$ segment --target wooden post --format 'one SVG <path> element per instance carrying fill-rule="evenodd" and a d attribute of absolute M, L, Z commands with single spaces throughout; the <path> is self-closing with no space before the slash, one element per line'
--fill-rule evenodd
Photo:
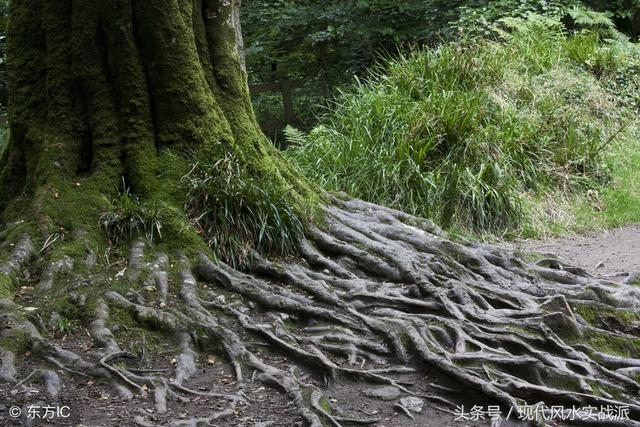
<path fill-rule="evenodd" d="M 250 92 L 253 95 L 265 92 L 281 92 L 283 101 L 284 116 L 284 120 L 280 120 L 268 123 L 262 125 L 263 129 L 268 132 L 275 132 L 281 130 L 287 125 L 296 126 L 300 126 L 301 124 L 294 111 L 292 90 L 303 86 L 303 82 L 299 80 L 285 80 L 278 82 L 260 83 L 249 86 Z"/>
<path fill-rule="evenodd" d="M 291 81 L 281 81 L 281 91 L 283 99 L 285 121 L 290 124 L 296 120 L 296 118 L 293 107 L 293 103 L 291 89 Z"/>

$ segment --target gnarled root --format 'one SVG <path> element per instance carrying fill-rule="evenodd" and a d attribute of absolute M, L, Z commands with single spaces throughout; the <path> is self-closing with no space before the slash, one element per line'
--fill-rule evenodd
<path fill-rule="evenodd" d="M 621 405 L 629 408 L 629 425 L 640 425 L 640 340 L 626 330 L 595 323 L 579 314 L 589 307 L 627 319 L 640 319 L 640 289 L 590 276 L 583 271 L 549 259 L 530 264 L 502 248 L 465 242 L 454 243 L 431 223 L 400 212 L 359 201 L 335 200 L 326 210 L 324 228 L 309 228 L 308 239 L 300 244 L 301 258 L 275 261 L 256 257 L 255 267 L 250 275 L 212 261 L 205 255 L 190 261 L 179 255 L 156 254 L 154 263 L 144 264 L 144 244 L 134 244 L 128 269 L 120 278 L 129 290 L 108 290 L 95 298 L 88 327 L 95 349 L 81 357 L 43 339 L 31 322 L 15 317 L 16 306 L 7 301 L 0 307 L 11 328 L 23 331 L 42 359 L 69 371 L 106 379 L 125 397 L 152 392 L 158 415 L 167 412 L 167 399 L 185 400 L 193 396 L 227 402 L 227 407 L 206 417 L 169 421 L 169 425 L 205 425 L 233 415 L 237 404 L 247 404 L 245 386 L 255 378 L 284 392 L 307 425 L 320 426 L 323 418 L 335 426 L 345 423 L 371 424 L 379 420 L 329 412 L 318 387 L 306 383 L 296 372 L 274 364 L 260 354 L 265 347 L 318 374 L 327 383 L 344 378 L 394 387 L 405 395 L 418 397 L 452 409 L 466 389 L 507 411 L 542 400 L 546 405 L 593 406 Z M 161 331 L 176 347 L 175 362 L 171 372 L 135 369 L 128 361 L 135 356 L 123 348 L 110 326 L 109 310 L 123 311 L 145 326 Z M 235 373 L 236 393 L 201 392 L 188 385 L 198 375 L 203 341 L 217 343 Z M 28 263 L 32 252 L 26 240 L 20 242 L 0 273 L 13 275 Z M 16 382 L 15 353 L 0 347 L 0 379 Z M 449 379 L 448 386 L 425 382 L 419 386 L 404 382 L 402 374 L 418 375 L 427 370 Z M 151 286 L 158 290 L 153 300 L 142 298 L 141 291 Z M 67 264 L 44 271 L 47 282 Z M 140 425 L 158 424 L 138 415 L 133 421 Z M 614 425 L 609 418 L 593 424 Z"/>

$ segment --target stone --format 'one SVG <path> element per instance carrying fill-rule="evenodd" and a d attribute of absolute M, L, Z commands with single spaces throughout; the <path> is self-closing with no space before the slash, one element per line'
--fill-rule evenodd
<path fill-rule="evenodd" d="M 47 392 L 50 397 L 55 398 L 59 395 L 62 389 L 62 384 L 58 375 L 54 371 L 48 370 L 43 370 L 41 373 L 41 377 L 42 381 L 45 385 Z"/>
<path fill-rule="evenodd" d="M 424 402 L 422 399 L 415 397 L 411 396 L 400 399 L 400 403 L 408 410 L 415 413 L 419 413 L 423 411 Z"/>
<path fill-rule="evenodd" d="M 394 400 L 400 397 L 401 393 L 400 390 L 395 387 L 391 386 L 383 386 L 385 387 L 380 387 L 364 390 L 363 394 L 368 397 L 388 401 Z"/>

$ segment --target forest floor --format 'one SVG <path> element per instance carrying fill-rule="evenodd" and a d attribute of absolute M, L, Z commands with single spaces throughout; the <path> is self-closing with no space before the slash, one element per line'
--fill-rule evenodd
<path fill-rule="evenodd" d="M 167 414 L 155 414 L 153 399 L 135 396 L 133 400 L 120 400 L 110 388 L 90 378 L 67 374 L 62 376 L 65 391 L 63 398 L 50 398 L 41 383 L 27 381 L 20 391 L 6 387 L 0 388 L 0 426 L 43 425 L 94 426 L 164 425 L 172 421 L 210 415 L 212 408 L 219 406 L 222 411 L 226 403 L 212 398 L 195 396 L 187 401 L 170 403 Z M 412 418 L 398 409 L 396 405 L 402 397 L 397 389 L 373 385 L 366 386 L 359 382 L 350 383 L 348 378 L 343 378 L 326 387 L 323 380 L 312 371 L 299 366 L 296 376 L 302 381 L 323 390 L 333 408 L 341 408 L 337 415 L 358 418 L 380 418 L 375 427 L 425 426 L 442 427 L 474 427 L 479 426 L 506 427 L 524 426 L 529 424 L 507 421 L 492 424 L 489 420 L 457 421 L 455 414 L 438 409 L 431 402 L 425 402 L 421 412 L 411 414 Z M 640 272 L 640 224 L 591 234 L 543 240 L 529 240 L 503 244 L 525 252 L 541 252 L 555 255 L 594 274 L 616 275 L 622 272 Z M 257 380 L 245 389 L 246 402 L 238 405 L 233 414 L 220 420 L 214 425 L 254 427 L 303 425 L 295 407 L 286 396 L 272 389 L 266 388 Z M 233 374 L 227 363 L 210 358 L 198 362 L 199 373 L 185 385 L 194 390 L 219 393 L 232 393 L 236 390 Z M 451 400 L 469 409 L 475 405 L 488 405 L 487 401 L 473 401 L 475 393 L 467 393 L 455 384 L 430 372 L 415 372 L 395 375 L 396 380 L 416 392 L 424 390 L 421 386 L 429 383 L 460 391 L 451 396 Z M 45 422 L 24 417 L 30 405 L 36 405 L 42 414 L 44 406 L 68 408 L 68 417 L 59 416 Z M 59 337 L 58 344 L 62 347 L 81 354 L 90 350 L 92 341 L 88 334 L 74 334 L 71 338 Z M 172 349 L 167 346 L 167 351 L 144 356 L 145 360 L 140 360 L 140 368 L 151 365 L 158 369 L 172 370 Z M 262 356 L 266 362 L 285 370 L 292 369 L 290 361 L 280 355 L 270 353 L 266 346 Z M 38 366 L 29 364 L 30 354 L 24 354 L 26 363 L 22 363 L 18 378 L 25 378 Z M 21 409 L 22 417 L 13 419 L 7 415 L 14 405 Z M 131 423 L 137 416 L 139 424 Z"/>

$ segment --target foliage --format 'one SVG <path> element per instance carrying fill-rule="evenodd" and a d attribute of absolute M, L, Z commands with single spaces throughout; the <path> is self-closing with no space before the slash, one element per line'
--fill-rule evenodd
<path fill-rule="evenodd" d="M 398 45 L 417 43 L 426 40 L 430 30 L 424 25 L 427 15 L 431 13 L 431 1 L 417 0 L 398 1 L 390 0 L 336 0 L 310 2 L 305 0 L 282 0 L 266 1 L 245 0 L 242 9 L 242 19 L 246 48 L 246 62 L 251 82 L 275 81 L 287 79 L 302 79 L 305 87 L 296 91 L 296 111 L 305 125 L 312 125 L 320 111 L 319 106 L 332 96 L 334 88 L 349 82 L 353 75 L 363 75 L 366 69 L 376 61 L 379 52 L 395 52 Z M 274 115 L 281 115 L 282 105 L 264 96 L 254 99 L 259 121 L 266 124 Z M 436 1 L 443 4 L 443 0 Z"/>
<path fill-rule="evenodd" d="M 110 209 L 101 215 L 99 222 L 100 227 L 104 230 L 108 237 L 115 243 L 121 240 L 129 240 L 140 235 L 144 235 L 148 240 L 152 241 L 157 238 L 162 239 L 161 231 L 163 222 L 163 207 L 157 203 L 142 203 L 139 198 L 131 193 L 129 187 L 123 182 L 123 186 L 116 197 L 112 200 Z"/>
<path fill-rule="evenodd" d="M 640 175 L 636 172 L 640 161 L 640 130 L 632 128 L 628 135 L 616 144 L 609 154 L 607 160 L 613 172 L 612 183 L 603 188 L 580 197 L 576 204 L 575 224 L 554 224 L 562 228 L 583 229 L 620 227 L 632 223 L 640 223 Z"/>
<path fill-rule="evenodd" d="M 430 10 L 430 3 L 422 0 L 411 0 L 399 2 L 390 0 L 332 0 L 325 2 L 313 2 L 298 0 L 278 0 L 269 2 L 259 1 L 243 1 L 243 22 L 247 47 L 247 63 L 252 74 L 262 78 L 271 78 L 273 63 L 277 64 L 278 70 L 292 77 L 300 77 L 304 66 L 312 68 L 314 74 L 324 81 L 341 80 L 345 71 L 351 74 L 360 72 L 373 62 L 377 49 L 392 50 L 395 44 L 426 39 L 425 27 L 421 24 Z"/>
<path fill-rule="evenodd" d="M 464 1 L 457 12 L 455 18 L 442 30 L 446 37 L 450 39 L 465 38 L 494 37 L 499 23 L 505 18 L 526 19 L 531 13 L 555 19 L 563 18 L 574 7 L 583 3 L 578 0 L 550 0 L 546 1 L 534 0 L 501 0 L 499 1 L 478 1 L 474 2 Z"/>
<path fill-rule="evenodd" d="M 63 337 L 72 334 L 77 328 L 75 321 L 63 316 L 58 316 L 55 322 L 54 336 L 55 335 Z"/>
<path fill-rule="evenodd" d="M 442 41 L 457 41 L 461 38 L 478 38 L 495 37 L 502 18 L 524 18 L 531 13 L 571 22 L 571 11 L 586 11 L 589 6 L 603 14 L 596 15 L 616 24 L 620 30 L 635 36 L 640 22 L 640 0 L 449 0 L 407 0 L 403 1 L 381 0 L 330 0 L 325 2 L 301 0 L 281 0 L 269 1 L 247 0 L 243 3 L 242 14 L 249 77 L 252 82 L 276 81 L 286 79 L 302 79 L 306 84 L 295 93 L 296 111 L 307 128 L 311 128 L 326 102 L 333 97 L 335 91 L 347 85 L 354 76 L 365 77 L 367 69 L 378 62 L 380 58 L 422 44 L 433 45 Z M 282 113 L 278 95 L 256 97 L 254 101 L 259 121 L 265 124 Z"/>
<path fill-rule="evenodd" d="M 500 230 L 518 227 L 526 214 L 529 195 L 561 190 L 565 193 L 593 188 L 606 181 L 611 174 L 603 161 L 609 146 L 623 134 L 629 119 L 620 99 L 612 95 L 604 81 L 607 76 L 625 71 L 626 57 L 618 42 L 609 42 L 587 28 L 574 37 L 567 37 L 559 20 L 534 15 L 526 19 L 505 22 L 512 32 L 503 32 L 505 43 L 478 40 L 472 45 L 444 44 L 436 48 L 416 51 L 388 61 L 385 68 L 375 71 L 368 82 L 357 80 L 354 89 L 341 95 L 333 108 L 334 112 L 305 137 L 288 131 L 293 146 L 287 152 L 311 177 L 329 189 L 345 191 L 354 196 L 436 219 L 445 226 L 458 225 L 479 230 Z M 634 46 L 625 46 L 626 51 L 636 50 Z"/>
<path fill-rule="evenodd" d="M 252 260 L 252 252 L 281 256 L 289 255 L 295 251 L 304 231 L 302 222 L 286 200 L 286 194 L 277 193 L 244 173 L 234 155 L 230 154 L 212 164 L 195 158 L 190 172 L 181 179 L 187 191 L 186 208 L 189 216 L 196 227 L 207 240 L 218 259 L 238 268 L 249 266 Z"/>

